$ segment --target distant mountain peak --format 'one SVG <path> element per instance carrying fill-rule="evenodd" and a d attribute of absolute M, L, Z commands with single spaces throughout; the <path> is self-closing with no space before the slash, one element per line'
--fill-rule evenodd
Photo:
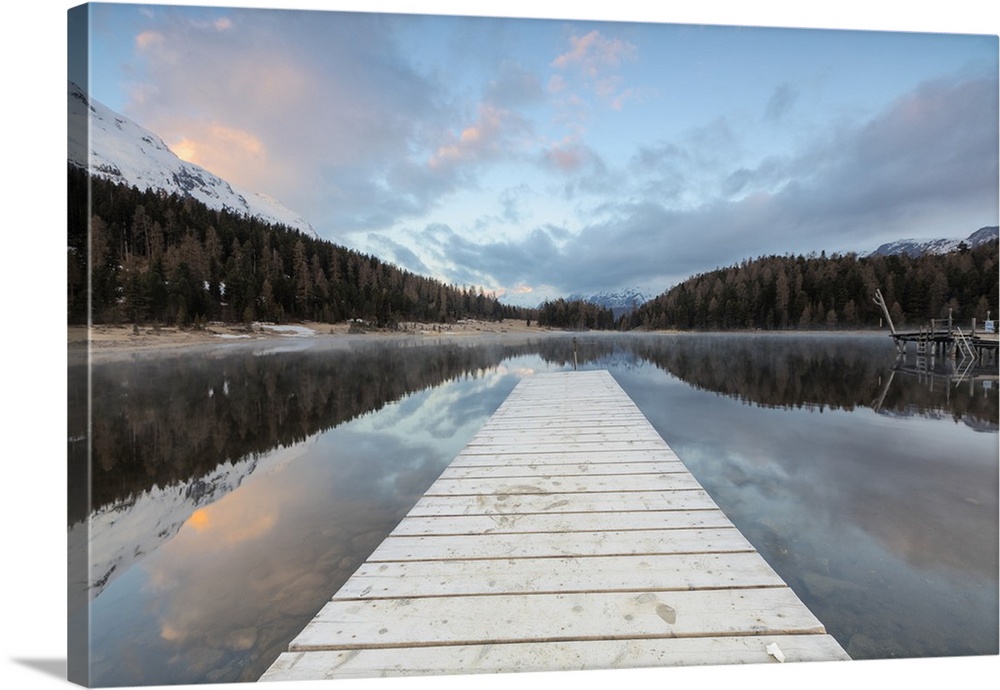
<path fill-rule="evenodd" d="M 904 254 L 914 257 L 924 254 L 945 254 L 957 250 L 963 242 L 970 249 L 992 241 L 996 241 L 1000 235 L 1000 226 L 986 226 L 974 232 L 965 239 L 935 239 L 929 240 L 903 239 L 883 244 L 869 255 L 874 256 L 884 256 Z"/>
<path fill-rule="evenodd" d="M 613 291 L 605 291 L 589 295 L 585 295 L 577 293 L 572 294 L 568 297 L 568 301 L 580 300 L 604 308 L 610 309 L 617 320 L 621 315 L 630 313 L 652 298 L 650 294 L 636 287 L 629 287 Z"/>
<path fill-rule="evenodd" d="M 69 163 L 99 177 L 138 188 L 159 190 L 192 198 L 215 210 L 224 210 L 257 218 L 267 223 L 280 224 L 318 237 L 311 224 L 276 200 L 263 194 L 245 192 L 200 166 L 180 159 L 160 137 L 91 98 L 72 82 L 68 82 L 68 106 L 70 118 L 68 156 Z"/>

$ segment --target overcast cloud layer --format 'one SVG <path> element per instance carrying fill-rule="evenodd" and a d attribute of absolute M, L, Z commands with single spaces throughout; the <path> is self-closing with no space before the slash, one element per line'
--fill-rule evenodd
<path fill-rule="evenodd" d="M 545 298 L 637 286 L 656 293 L 693 274 L 763 254 L 869 251 L 882 242 L 905 237 L 960 237 L 998 221 L 998 72 L 996 36 L 705 27 L 639 23 L 100 5 L 93 11 L 91 95 L 161 135 L 176 153 L 243 187 L 267 193 L 307 218 L 323 237 L 458 285 L 481 286 L 515 303 L 534 304 Z"/>

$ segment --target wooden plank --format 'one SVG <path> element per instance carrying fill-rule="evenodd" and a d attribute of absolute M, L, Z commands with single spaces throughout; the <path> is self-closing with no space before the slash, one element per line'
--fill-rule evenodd
<path fill-rule="evenodd" d="M 441 478 L 446 479 L 515 477 L 602 475 L 654 475 L 670 473 L 687 473 L 687 469 L 678 461 L 651 461 L 649 462 L 619 463 L 596 462 L 592 463 L 531 464 L 519 465 L 477 465 L 469 466 L 452 464 L 442 473 Z"/>
<path fill-rule="evenodd" d="M 544 513 L 633 512 L 639 510 L 694 510 L 700 508 L 719 508 L 703 489 L 692 489 L 687 491 L 630 491 L 626 492 L 614 491 L 598 494 L 578 494 L 544 495 L 523 494 L 515 496 L 480 496 L 471 501 L 465 496 L 423 496 L 410 512 L 411 516 L 452 515 L 504 515 L 514 513 Z"/>
<path fill-rule="evenodd" d="M 504 515 L 514 513 L 542 513 L 633 512 L 639 510 L 692 510 L 700 508 L 719 508 L 704 489 L 692 489 L 685 491 L 632 491 L 624 492 L 618 491 L 596 494 L 578 494 L 544 495 L 524 494 L 513 496 L 480 496 L 471 501 L 465 496 L 423 496 L 410 512 L 411 516 L 452 515 Z"/>
<path fill-rule="evenodd" d="M 658 450 L 662 448 L 662 442 L 651 438 L 645 440 L 641 439 L 633 441 L 627 440 L 612 441 L 601 444 L 599 448 L 595 448 L 595 443 L 569 441 L 527 440 L 523 436 L 520 440 L 504 445 L 489 443 L 470 442 L 464 453 L 468 455 L 488 453 L 495 454 L 498 448 L 502 448 L 505 452 L 513 454 L 524 454 L 549 452 L 554 449 L 560 449 L 564 452 L 571 453 L 578 451 L 599 450 L 606 453 L 617 453 L 635 450 Z"/>
<path fill-rule="evenodd" d="M 287 652 L 282 655 L 260 680 L 265 681 L 280 681 L 387 676 L 420 676 L 459 672 L 464 673 L 538 672 L 554 670 L 587 670 L 757 663 L 779 663 L 767 650 L 770 645 L 777 645 L 787 662 L 807 662 L 849 658 L 830 635 L 765 635 L 552 642 L 544 643 L 518 642 L 502 644 L 405 647 L 342 651 Z"/>
<path fill-rule="evenodd" d="M 608 417 L 606 411 L 589 410 L 585 412 L 566 410 L 560 416 L 550 412 L 544 415 L 537 413 L 496 415 L 484 424 L 481 430 L 485 432 L 502 429 L 509 429 L 515 422 L 520 429 L 539 431 L 561 430 L 570 427 L 599 426 L 606 429 L 627 429 L 636 424 L 641 424 L 646 421 L 641 413 L 616 410 L 614 417 Z"/>
<path fill-rule="evenodd" d="M 525 378 L 387 538 L 302 631 L 261 680 L 622 667 L 777 661 L 767 645 L 778 644 L 786 660 L 846 659 L 846 653 L 728 519 L 607 372 L 566 372 Z"/>
<path fill-rule="evenodd" d="M 484 445 L 498 445 L 505 449 L 512 449 L 521 444 L 539 445 L 552 444 L 561 445 L 572 444 L 564 447 L 571 450 L 577 444 L 595 443 L 605 445 L 609 443 L 625 443 L 631 446 L 642 442 L 655 444 L 657 448 L 662 447 L 662 440 L 653 430 L 644 428 L 596 429 L 592 426 L 582 425 L 576 428 L 563 428 L 554 430 L 522 429 L 480 433 L 469 444 L 469 448 L 477 448 Z"/>
<path fill-rule="evenodd" d="M 785 587 L 784 583 L 756 552 L 657 554 L 564 557 L 457 560 L 426 560 L 399 562 L 365 562 L 336 595 L 334 600 L 386 598 L 448 597 L 457 595 L 569 593 L 769 587 Z"/>
<path fill-rule="evenodd" d="M 548 594 L 478 595 L 449 597 L 330 601 L 292 642 L 289 651 L 453 644 L 489 644 L 520 641 L 547 641 L 623 639 L 689 636 L 768 634 L 825 634 L 822 624 L 805 608 L 790 589 L 769 587 L 761 589 L 569 593 Z"/>
<path fill-rule="evenodd" d="M 484 449 L 474 453 L 464 451 L 459 454 L 451 464 L 457 466 L 487 465 L 546 464 L 568 464 L 594 462 L 612 463 L 619 462 L 678 461 L 679 457 L 667 447 L 646 449 L 633 449 L 615 452 L 599 448 L 589 448 L 570 453 L 564 452 L 557 449 L 527 453 L 515 453 L 502 450 L 489 452 Z"/>
<path fill-rule="evenodd" d="M 368 562 L 444 559 L 477 559 L 567 556 L 585 556 L 635 554 L 702 553 L 753 551 L 753 547 L 735 527 L 703 529 L 699 528 L 610 531 L 594 531 L 561 533 L 493 534 L 410 536 L 389 535 L 368 558 Z"/>
<path fill-rule="evenodd" d="M 444 520 L 434 517 L 410 517 L 401 521 L 393 531 L 392 535 L 474 534 L 549 532 L 612 531 L 625 529 L 636 530 L 675 528 L 724 528 L 732 524 L 719 509 L 681 510 L 595 513 L 591 512 L 539 513 L 499 513 L 484 515 L 457 515 Z"/>
<path fill-rule="evenodd" d="M 519 494 L 548 494 L 643 491 L 654 489 L 663 490 L 696 490 L 702 488 L 690 473 L 661 473 L 650 475 L 573 475 L 562 477 L 552 477 L 540 476 L 516 482 L 506 478 L 475 477 L 462 479 L 440 478 L 425 491 L 426 496 L 455 495 L 496 495 L 507 496 Z"/>

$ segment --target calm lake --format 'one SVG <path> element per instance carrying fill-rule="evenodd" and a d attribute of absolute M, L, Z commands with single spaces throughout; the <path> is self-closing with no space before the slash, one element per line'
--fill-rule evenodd
<path fill-rule="evenodd" d="M 728 516 L 855 659 L 998 654 L 998 387 L 996 366 L 949 378 L 899 368 L 891 339 L 878 335 L 666 335 L 562 334 L 532 339 L 301 339 L 207 348 L 163 357 L 135 356 L 92 366 L 92 504 L 70 497 L 70 545 L 85 543 L 88 519 L 91 560 L 70 573 L 81 605 L 70 611 L 71 626 L 90 617 L 92 686 L 255 681 L 404 515 L 525 375 L 574 368 L 574 336 L 578 369 L 608 369 Z M 86 416 L 70 414 L 69 479 L 79 487 L 86 481 Z M 86 378 L 85 366 L 70 367 L 71 410 L 77 385 Z"/>

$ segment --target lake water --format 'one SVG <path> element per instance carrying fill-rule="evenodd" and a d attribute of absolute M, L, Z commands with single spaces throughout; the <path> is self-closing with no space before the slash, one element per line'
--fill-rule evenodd
<path fill-rule="evenodd" d="M 75 559 L 70 626 L 90 624 L 92 686 L 255 681 L 420 497 L 524 375 L 574 368 L 587 369 L 608 369 L 730 518 L 855 659 L 998 654 L 998 388 L 996 367 L 949 378 L 900 369 L 890 338 L 878 335 L 666 335 L 568 334 L 537 338 L 423 340 L 315 339 L 207 348 L 180 355 L 131 357 L 93 366 L 92 504 L 70 496 L 70 547 L 89 542 L 92 560 Z M 69 473 L 75 486 L 87 481 L 85 415 L 70 414 Z M 86 379 L 84 366 L 70 368 L 71 397 Z"/>

